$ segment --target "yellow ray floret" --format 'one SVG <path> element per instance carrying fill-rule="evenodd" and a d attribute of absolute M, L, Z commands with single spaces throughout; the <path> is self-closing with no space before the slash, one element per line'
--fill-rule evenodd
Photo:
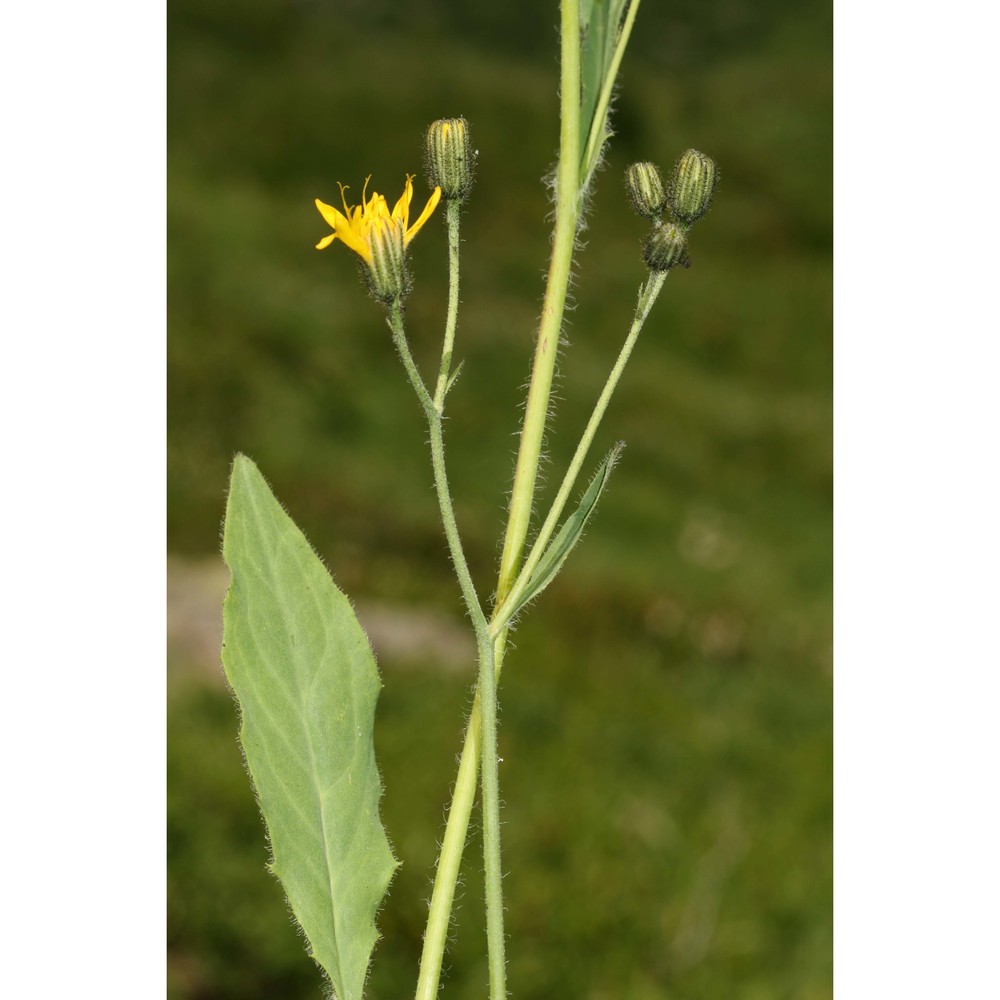
<path fill-rule="evenodd" d="M 436 187 L 420 215 L 411 225 L 409 221 L 409 210 L 413 195 L 412 175 L 407 175 L 403 193 L 390 213 L 385 196 L 374 192 L 370 197 L 366 197 L 368 178 L 365 183 L 361 204 L 349 208 L 346 199 L 346 186 L 340 185 L 344 213 L 316 198 L 315 203 L 320 213 L 334 231 L 315 246 L 322 250 L 338 239 L 364 259 L 369 266 L 373 265 L 372 241 L 401 234 L 405 249 L 433 212 L 441 197 L 441 187 Z"/>

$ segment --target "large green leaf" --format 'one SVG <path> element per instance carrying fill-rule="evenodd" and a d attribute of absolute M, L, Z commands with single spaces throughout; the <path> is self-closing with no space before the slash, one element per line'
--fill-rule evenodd
<path fill-rule="evenodd" d="M 270 868 L 280 880 L 314 958 L 329 976 L 339 1000 L 360 1000 L 377 933 L 374 916 L 397 866 L 379 818 L 380 780 L 373 749 L 374 709 L 381 685 L 372 650 L 347 598 L 338 588 L 300 530 L 281 507 L 253 462 L 239 455 L 233 465 L 222 549 L 232 577 L 223 608 L 224 632 L 222 663 L 242 709 L 240 737 L 273 850 Z"/>

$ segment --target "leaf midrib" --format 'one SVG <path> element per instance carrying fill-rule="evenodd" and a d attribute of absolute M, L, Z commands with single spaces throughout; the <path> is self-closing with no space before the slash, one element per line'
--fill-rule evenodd
<path fill-rule="evenodd" d="M 327 822 L 326 790 L 320 781 L 311 737 L 307 741 L 311 778 L 319 803 L 320 832 L 323 845 L 323 860 L 326 871 L 328 892 L 328 905 L 333 924 L 332 949 L 339 979 L 345 987 L 343 961 L 339 946 L 341 931 L 337 908 L 335 904 L 334 875 L 329 846 Z M 295 689 L 305 727 L 312 737 L 312 715 L 306 711 L 300 680 L 299 659 L 297 654 L 292 657 L 297 669 L 293 671 Z M 290 620 L 288 613 L 287 595 L 282 588 L 271 588 L 286 620 Z M 320 671 L 320 664 L 326 661 L 329 645 L 329 629 L 323 628 L 323 653 L 319 658 L 314 674 Z M 357 756 L 357 742 L 355 738 L 354 743 L 354 756 L 330 788 L 335 787 L 349 771 Z M 275 568 L 278 563 L 278 554 L 266 552 L 272 576 L 276 576 Z M 250 502 L 259 525 L 264 523 L 255 497 L 251 494 Z M 320 616 L 323 610 L 313 587 L 306 587 Z M 284 546 L 291 533 L 287 528 L 276 541 L 277 546 Z M 357 718 L 357 706 L 352 689 L 351 694 L 352 721 Z M 348 846 L 353 844 L 358 828 L 356 824 Z M 291 547 L 289 551 L 294 560 L 296 551 Z"/>

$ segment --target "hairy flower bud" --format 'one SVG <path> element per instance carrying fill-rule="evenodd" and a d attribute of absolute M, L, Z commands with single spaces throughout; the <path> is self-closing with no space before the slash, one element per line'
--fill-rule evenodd
<path fill-rule="evenodd" d="M 369 237 L 370 241 L 371 261 L 362 263 L 362 270 L 373 297 L 382 302 L 391 303 L 405 296 L 410 291 L 410 281 L 406 261 L 404 234 L 402 228 L 381 220 L 373 226 Z"/>
<path fill-rule="evenodd" d="M 709 210 L 718 181 L 718 172 L 715 162 L 704 154 L 690 148 L 682 154 L 675 167 L 670 182 L 668 196 L 674 219 L 687 225 L 691 225 L 705 215 Z"/>
<path fill-rule="evenodd" d="M 426 135 L 426 149 L 427 169 L 431 185 L 439 185 L 445 200 L 463 200 L 471 188 L 473 181 L 474 154 L 471 148 L 468 125 L 464 118 L 436 120 L 429 128 Z"/>
<path fill-rule="evenodd" d="M 688 266 L 686 235 L 681 227 L 670 221 L 655 227 L 646 239 L 643 248 L 643 260 L 651 271 L 666 271 L 678 265 Z"/>
<path fill-rule="evenodd" d="M 657 218 L 662 215 L 667 203 L 662 176 L 657 166 L 649 162 L 632 163 L 627 169 L 625 176 L 626 189 L 634 210 L 639 216 L 650 219 Z"/>

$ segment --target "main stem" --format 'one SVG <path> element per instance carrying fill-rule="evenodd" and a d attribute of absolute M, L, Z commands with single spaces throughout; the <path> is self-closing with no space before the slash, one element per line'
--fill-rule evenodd
<path fill-rule="evenodd" d="M 500 606 L 516 577 L 528 530 L 571 267 L 574 240 L 579 219 L 580 113 L 580 49 L 578 0 L 563 0 L 561 7 L 560 151 L 556 182 L 556 216 L 553 245 L 512 492 L 495 604 Z M 484 652 L 477 627 L 480 656 L 479 684 L 470 716 L 435 879 L 415 1000 L 436 1000 L 451 908 L 475 794 L 476 772 L 482 747 L 485 840 L 489 843 L 495 822 L 496 856 L 486 847 L 487 909 L 491 1000 L 502 1000 L 506 995 L 503 964 L 503 929 L 496 916 L 501 916 L 500 904 L 499 865 L 498 787 L 496 781 L 496 681 L 500 674 L 506 639 L 506 629 L 489 642 L 491 677 L 486 676 Z M 449 247 L 453 281 L 449 303 L 449 326 L 454 302 L 457 310 L 457 225 L 453 226 L 449 215 Z M 442 377 L 452 349 L 447 337 L 434 402 L 442 399 Z M 487 794 L 497 796 L 496 804 L 487 802 Z M 456 250 L 452 258 L 452 231 Z M 440 417 L 440 404 L 434 409 Z"/>
<path fill-rule="evenodd" d="M 573 247 L 579 219 L 578 195 L 580 155 L 580 56 L 578 0 L 563 0 L 561 7 L 561 117 L 560 150 L 556 181 L 556 214 L 552 251 L 513 485 L 500 568 L 496 604 L 502 604 L 517 574 L 531 517 L 538 471 L 572 261 Z"/>

